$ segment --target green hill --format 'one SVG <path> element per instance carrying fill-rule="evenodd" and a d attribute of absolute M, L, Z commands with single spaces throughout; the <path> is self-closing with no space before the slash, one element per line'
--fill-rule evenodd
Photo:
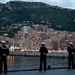
<path fill-rule="evenodd" d="M 43 24 L 43 25 L 48 23 L 48 26 L 54 29 L 59 30 L 60 30 L 75 31 L 75 10 L 63 8 L 57 6 L 53 6 L 40 2 L 29 2 L 15 1 L 12 1 L 8 2 L 5 4 L 0 3 L 0 27 L 1 29 L 3 25 L 4 27 L 8 26 L 11 26 L 12 24 L 24 21 L 31 21 L 35 23 L 36 24 Z"/>

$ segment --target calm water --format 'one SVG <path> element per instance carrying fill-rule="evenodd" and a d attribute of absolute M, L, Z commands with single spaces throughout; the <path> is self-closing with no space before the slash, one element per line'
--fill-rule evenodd
<path fill-rule="evenodd" d="M 8 59 L 8 70 L 19 70 L 32 69 L 39 69 L 39 57 L 32 57 L 18 56 L 9 56 Z M 51 68 L 65 67 L 67 67 L 67 60 L 68 62 L 67 58 L 59 58 L 47 57 L 47 68 L 49 64 L 50 66 L 51 64 Z"/>

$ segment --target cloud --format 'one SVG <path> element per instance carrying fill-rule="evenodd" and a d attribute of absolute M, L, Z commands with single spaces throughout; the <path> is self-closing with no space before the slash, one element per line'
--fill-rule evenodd
<path fill-rule="evenodd" d="M 75 0 L 0 0 L 0 2 L 4 2 L 5 3 L 11 1 L 24 1 L 37 2 L 42 2 L 46 3 L 50 5 L 54 5 L 59 6 L 66 8 L 74 8 L 75 10 Z"/>
<path fill-rule="evenodd" d="M 21 0 L 5 0 L 5 2 L 14 1 L 23 1 Z"/>
<path fill-rule="evenodd" d="M 59 7 L 70 8 L 75 8 L 75 0 L 48 0 L 44 1 L 44 2 L 50 5 L 61 6 Z"/>

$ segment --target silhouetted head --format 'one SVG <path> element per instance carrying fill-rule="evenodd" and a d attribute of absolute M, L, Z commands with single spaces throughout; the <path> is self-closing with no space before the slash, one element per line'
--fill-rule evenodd
<path fill-rule="evenodd" d="M 69 42 L 69 45 L 72 46 L 73 46 L 73 42 Z"/>
<path fill-rule="evenodd" d="M 2 44 L 6 44 L 6 41 L 4 40 L 1 41 Z"/>
<path fill-rule="evenodd" d="M 43 43 L 41 43 L 42 46 L 46 46 L 45 45 L 44 41 Z"/>

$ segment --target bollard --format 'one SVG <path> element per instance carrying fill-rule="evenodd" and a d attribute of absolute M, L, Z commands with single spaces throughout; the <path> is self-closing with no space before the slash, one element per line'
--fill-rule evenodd
<path fill-rule="evenodd" d="M 48 69 L 51 69 L 51 65 L 48 65 Z"/>

